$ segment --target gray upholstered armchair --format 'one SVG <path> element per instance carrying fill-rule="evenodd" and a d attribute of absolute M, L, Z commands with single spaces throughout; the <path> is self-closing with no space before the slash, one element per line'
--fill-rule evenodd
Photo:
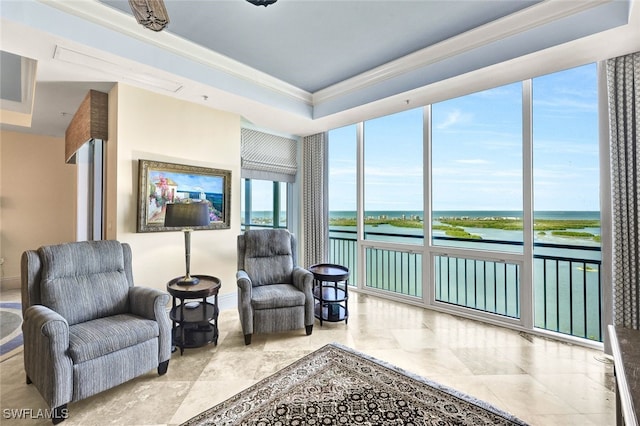
<path fill-rule="evenodd" d="M 305 326 L 307 335 L 311 335 L 315 319 L 312 286 L 313 277 L 310 272 L 297 265 L 295 236 L 285 229 L 268 229 L 266 230 L 250 230 L 238 236 L 238 271 L 236 276 L 238 289 L 238 309 L 246 345 L 251 344 L 252 333 L 267 333 L 298 329 Z"/>
<path fill-rule="evenodd" d="M 160 375 L 166 373 L 171 355 L 171 326 L 166 308 L 170 296 L 160 290 L 133 286 L 130 246 L 116 241 L 92 241 L 71 243 L 42 247 L 36 251 L 30 250 L 22 254 L 22 294 L 24 357 L 27 384 L 33 383 L 52 410 L 54 425 L 67 417 L 67 403 L 80 400 L 113 387 L 156 368 Z"/>

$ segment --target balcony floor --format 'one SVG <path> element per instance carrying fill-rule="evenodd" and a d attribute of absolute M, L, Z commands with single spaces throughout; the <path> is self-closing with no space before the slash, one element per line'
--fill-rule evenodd
<path fill-rule="evenodd" d="M 491 403 L 533 425 L 615 425 L 615 403 L 613 366 L 603 360 L 603 354 L 599 351 L 523 334 L 510 330 L 365 295 L 351 293 L 349 323 L 324 323 L 322 328 L 316 320 L 312 336 L 306 336 L 303 330 L 280 334 L 254 335 L 251 346 L 245 346 L 236 309 L 220 312 L 220 337 L 218 345 L 186 350 L 183 356 L 174 352 L 167 375 L 160 377 L 154 371 L 111 390 L 79 402 L 69 404 L 70 417 L 62 424 L 172 425 L 181 423 L 327 343 L 337 342 Z M 0 363 L 0 400 L 2 409 L 48 409 L 33 385 L 25 385 L 22 352 Z M 51 424 L 49 420 L 8 420 L 3 418 L 2 425 Z M 19 290 L 1 294 L 2 301 L 19 301 Z"/>

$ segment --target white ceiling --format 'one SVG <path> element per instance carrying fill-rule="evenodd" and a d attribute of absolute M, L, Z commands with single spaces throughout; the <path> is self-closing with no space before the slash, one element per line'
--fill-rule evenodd
<path fill-rule="evenodd" d="M 265 8 L 240 0 L 164 0 L 171 20 L 167 29 L 158 33 L 143 28 L 135 22 L 127 0 L 1 0 L 0 50 L 38 60 L 36 93 L 32 129 L 3 125 L 4 129 L 62 136 L 73 113 L 89 88 L 106 91 L 117 81 L 239 114 L 257 126 L 284 133 L 304 135 L 464 93 L 592 61 L 640 50 L 640 14 L 637 0 L 447 0 L 281 0 Z"/>

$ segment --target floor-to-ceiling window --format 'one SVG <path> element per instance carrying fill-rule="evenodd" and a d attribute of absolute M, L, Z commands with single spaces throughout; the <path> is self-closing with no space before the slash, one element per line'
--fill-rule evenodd
<path fill-rule="evenodd" d="M 487 90 L 432 105 L 431 179 L 432 209 L 432 240 L 434 245 L 443 245 L 489 249 L 501 251 L 522 251 L 521 246 L 511 246 L 498 243 L 474 244 L 483 241 L 523 241 L 522 224 L 523 200 L 522 175 L 522 89 L 520 83 Z"/>
<path fill-rule="evenodd" d="M 593 64 L 467 95 L 329 132 L 331 240 L 338 239 L 334 231 L 351 232 L 350 243 L 358 258 L 355 263 L 360 269 L 358 289 L 372 291 L 435 307 L 531 330 L 540 329 L 600 341 L 600 289 L 598 129 L 597 67 Z M 336 205 L 346 206 L 344 199 L 349 199 L 350 218 L 338 221 Z M 341 264 L 342 255 L 331 243 L 331 260 Z M 344 181 L 345 167 L 348 163 L 348 184 Z"/>
<path fill-rule="evenodd" d="M 593 340 L 601 340 L 600 328 L 600 262 L 601 258 L 600 247 L 598 107 L 597 74 L 596 63 L 535 78 L 532 82 L 533 135 L 534 267 L 535 326 Z"/>
<path fill-rule="evenodd" d="M 423 198 L 423 108 L 418 108 L 364 122 L 364 237 L 368 240 L 401 242 L 413 244 L 423 244 Z"/>
<path fill-rule="evenodd" d="M 481 311 L 518 318 L 520 314 L 520 259 L 508 260 L 498 254 L 499 259 L 487 258 L 490 252 L 523 252 L 523 144 L 522 83 L 517 83 L 464 96 L 435 104 L 431 108 L 431 165 L 432 245 L 454 247 L 460 250 L 433 256 L 435 301 L 471 308 Z"/>
<path fill-rule="evenodd" d="M 329 251 L 330 261 L 348 267 L 351 273 L 350 283 L 354 285 L 357 281 L 357 219 L 358 201 L 357 178 L 357 125 L 351 125 L 329 131 L 328 139 L 329 187 L 329 213 L 330 235 L 330 247 Z"/>
<path fill-rule="evenodd" d="M 422 297 L 422 254 L 407 245 L 423 245 L 424 233 L 423 148 L 424 144 L 423 127 L 423 108 L 416 108 L 395 114 L 366 121 L 363 125 L 363 176 L 364 198 L 363 209 L 364 219 L 363 266 L 366 279 L 363 284 L 368 288 L 413 297 Z"/>

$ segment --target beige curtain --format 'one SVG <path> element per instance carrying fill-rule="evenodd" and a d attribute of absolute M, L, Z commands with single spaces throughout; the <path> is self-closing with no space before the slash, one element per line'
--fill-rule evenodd
<path fill-rule="evenodd" d="M 615 325 L 640 330 L 640 201 L 640 144 L 638 140 L 640 136 L 640 51 L 633 54 L 607 60 L 607 79 L 609 103 L 611 174 L 612 197 L 613 247 L 613 317 Z"/>
<path fill-rule="evenodd" d="M 328 140 L 327 133 L 321 133 L 303 138 L 303 193 L 302 198 L 303 202 L 304 234 L 304 266 L 307 267 L 313 264 L 327 262 L 329 237 L 328 228 L 328 158 L 327 154 Z"/>

